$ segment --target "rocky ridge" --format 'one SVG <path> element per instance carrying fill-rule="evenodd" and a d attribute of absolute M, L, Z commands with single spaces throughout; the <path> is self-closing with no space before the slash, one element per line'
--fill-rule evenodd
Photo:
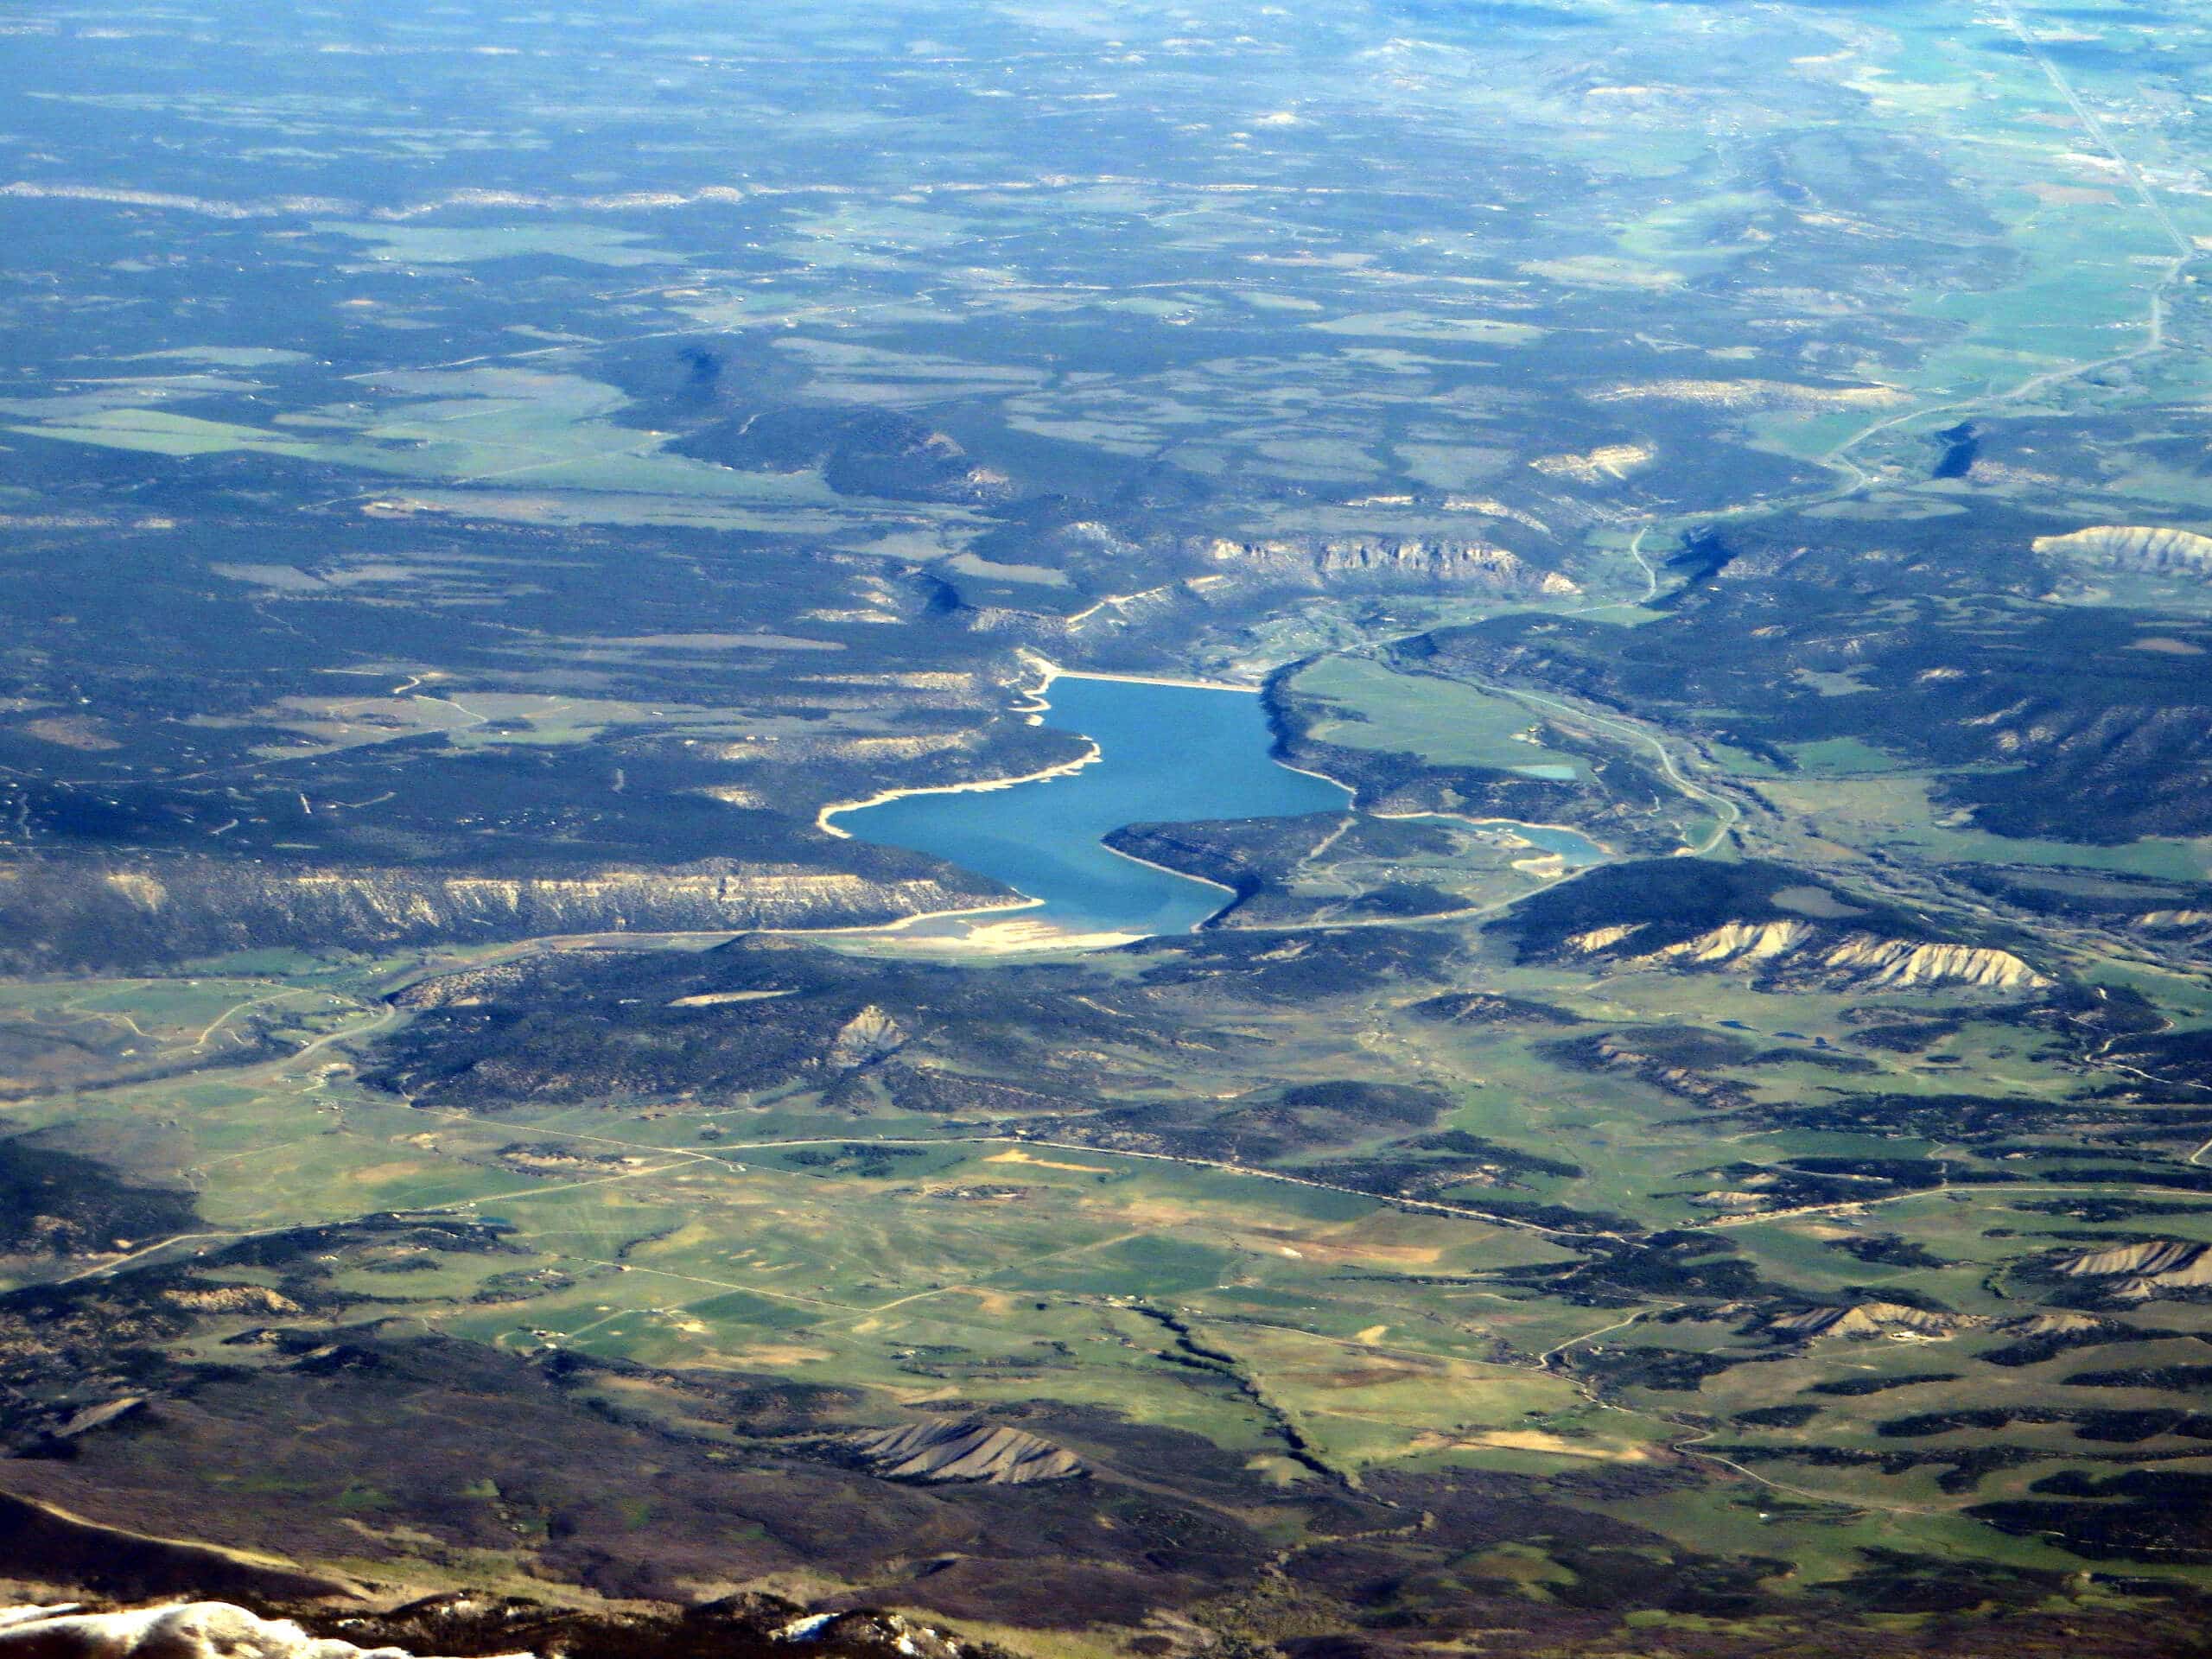
<path fill-rule="evenodd" d="M 1560 573 L 1540 569 L 1504 547 L 1478 540 L 1403 538 L 1382 536 L 1361 536 L 1332 539 L 1305 538 L 1239 542 L 1218 537 L 1195 548 L 1199 556 L 1226 575 L 1246 581 L 1317 588 L 1353 582 L 1408 583 L 1507 594 L 1572 595 L 1581 589 Z"/>
<path fill-rule="evenodd" d="M 1769 981 L 1812 982 L 1869 991 L 1957 985 L 2011 993 L 2046 988 L 2055 982 L 2011 951 L 1955 943 L 1915 941 L 1859 932 L 1843 933 L 1808 921 L 1781 920 L 1763 922 L 1732 922 L 1639 954 L 1630 951 L 1624 965 L 1700 969 L 1737 968 Z M 1587 931 L 1565 941 L 1573 950 L 1584 955 L 1618 955 L 1647 925 L 1636 923 Z"/>
<path fill-rule="evenodd" d="M 927 876 L 879 880 L 849 872 L 715 858 L 665 868 L 621 866 L 558 874 L 498 877 L 393 867 L 285 868 L 193 858 L 121 869 L 58 864 L 0 868 L 0 927 L 19 942 L 15 952 L 22 965 L 84 964 L 209 955 L 266 946 L 376 948 L 457 939 L 503 939 L 624 931 L 715 932 L 879 924 L 920 913 L 1013 902 L 1011 893 L 979 880 L 969 887 Z"/>

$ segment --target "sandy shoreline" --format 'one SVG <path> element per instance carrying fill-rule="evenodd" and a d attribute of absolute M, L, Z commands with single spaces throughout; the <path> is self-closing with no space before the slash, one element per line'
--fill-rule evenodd
<path fill-rule="evenodd" d="M 1116 848 L 1102 839 L 1097 844 L 1113 855 L 1179 879 L 1214 887 L 1223 892 L 1236 894 L 1238 890 L 1233 886 L 1161 864 Z"/>
<path fill-rule="evenodd" d="M 1192 678 L 1100 671 L 1056 670 L 1051 677 L 1153 685 L 1221 691 L 1256 696 L 1263 690 L 1260 686 Z"/>
<path fill-rule="evenodd" d="M 961 933 L 916 935 L 892 928 L 868 930 L 879 947 L 917 955 L 961 956 L 997 956 L 1069 952 L 1116 948 L 1151 936 L 1116 931 L 1084 931 L 1045 921 L 1016 920 L 978 921 Z"/>
<path fill-rule="evenodd" d="M 935 794 L 993 791 L 1071 774 L 1103 760 L 1103 752 L 1095 742 L 1090 742 L 1089 753 L 1073 760 L 1017 776 L 937 785 L 921 785 L 886 790 L 861 800 L 827 804 L 817 810 L 816 828 L 839 838 L 852 839 L 851 833 L 830 822 L 834 817 L 912 797 Z"/>
<path fill-rule="evenodd" d="M 928 912 L 887 923 L 828 928 L 768 930 L 801 937 L 831 935 L 874 940 L 882 944 L 920 953 L 976 956 L 1077 951 L 1116 948 L 1160 935 L 1105 931 L 1086 931 L 1047 921 L 1020 919 L 1017 912 L 1041 906 L 1047 901 L 1027 898 L 1005 905 Z M 1129 854 L 1101 842 L 1099 845 L 1114 855 L 1182 880 L 1211 887 L 1236 899 L 1235 887 Z M 965 927 L 959 933 L 925 934 L 915 931 L 917 925 L 931 921 L 958 921 Z M 1194 932 L 1228 906 L 1221 906 L 1185 931 Z"/>

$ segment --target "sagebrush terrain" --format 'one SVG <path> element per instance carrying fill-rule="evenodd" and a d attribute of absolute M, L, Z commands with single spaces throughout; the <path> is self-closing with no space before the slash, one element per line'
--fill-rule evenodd
<path fill-rule="evenodd" d="M 789 1607 L 905 1609 L 1035 1656 L 2195 1651 L 2212 1574 L 2212 393 L 2210 29 L 2178 0 L 1216 3 L 280 7 L 28 3 L 3 22 L 0 536 L 11 626 L 0 644 L 0 1577 L 121 1597 L 182 1591 L 332 1609 L 474 1586 L 666 1636 Z M 1089 748 L 1038 715 L 1063 673 L 1208 682 L 1257 696 L 1279 760 L 1345 787 L 1344 810 L 1120 826 L 1110 847 L 1224 889 L 1198 931 L 1081 950 L 1001 880 L 868 838 L 855 802 L 1067 771 Z M 348 1629 L 495 1648 L 511 1630 L 425 1611 Z"/>

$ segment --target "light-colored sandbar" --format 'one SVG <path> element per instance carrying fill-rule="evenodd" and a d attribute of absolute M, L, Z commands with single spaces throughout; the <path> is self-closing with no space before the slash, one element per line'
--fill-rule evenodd
<path fill-rule="evenodd" d="M 1020 659 L 1038 671 L 1041 677 L 1036 688 L 1026 694 L 1042 702 L 1043 695 L 1056 678 L 1070 678 L 1159 685 L 1259 695 L 1262 686 L 1188 677 L 1065 669 L 1033 650 L 1023 648 L 1019 653 Z"/>
<path fill-rule="evenodd" d="M 1001 956 L 1014 954 L 1092 950 L 1124 945 L 1150 936 L 1141 934 L 1109 931 L 1085 932 L 1043 921 L 1012 919 L 1005 921 L 977 921 L 957 933 L 914 935 L 887 928 L 869 942 L 881 948 L 917 954 Z"/>
<path fill-rule="evenodd" d="M 1353 810 L 1350 804 L 1356 798 L 1357 792 L 1352 787 L 1321 772 L 1296 766 L 1271 755 L 1273 762 L 1282 768 L 1325 783 L 1344 791 L 1347 803 L 1344 810 L 1348 814 Z"/>
<path fill-rule="evenodd" d="M 1232 692 L 1256 696 L 1262 690 L 1260 686 L 1192 678 L 1098 671 L 1059 670 L 1052 677 L 1145 684 Z"/>

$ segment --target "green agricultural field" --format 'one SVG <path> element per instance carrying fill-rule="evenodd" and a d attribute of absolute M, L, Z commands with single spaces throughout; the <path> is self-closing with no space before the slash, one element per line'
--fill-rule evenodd
<path fill-rule="evenodd" d="M 1529 775 L 1580 779 L 1588 777 L 1586 764 L 1578 757 L 1545 747 L 1541 738 L 1544 721 L 1510 696 L 1487 694 L 1460 683 L 1399 673 L 1356 658 L 1331 657 L 1300 672 L 1290 683 L 1297 694 L 1318 700 L 1335 713 L 1319 721 L 1309 734 L 1319 741 L 1361 748 L 1409 752 L 1433 763 L 1528 772 Z"/>

